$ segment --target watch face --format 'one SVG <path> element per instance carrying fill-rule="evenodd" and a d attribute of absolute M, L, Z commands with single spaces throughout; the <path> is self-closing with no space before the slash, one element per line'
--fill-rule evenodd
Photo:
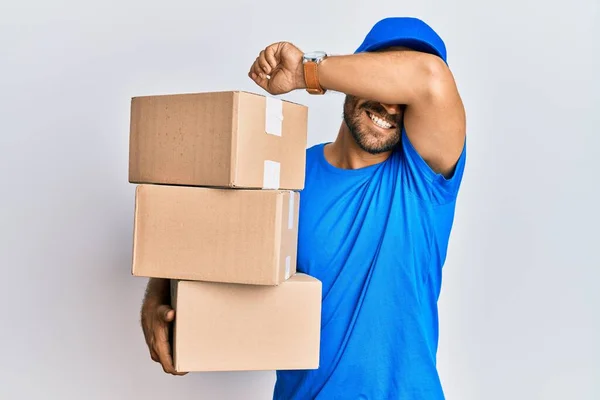
<path fill-rule="evenodd" d="M 327 55 L 326 52 L 322 51 L 312 51 L 314 52 L 309 52 L 304 54 L 304 59 L 307 61 L 317 61 L 323 58 Z"/>

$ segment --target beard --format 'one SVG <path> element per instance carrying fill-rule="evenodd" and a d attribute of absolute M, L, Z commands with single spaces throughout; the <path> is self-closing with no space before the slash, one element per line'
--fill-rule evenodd
<path fill-rule="evenodd" d="M 366 101 L 359 105 L 359 100 L 355 96 L 347 95 L 344 102 L 343 115 L 344 121 L 348 127 L 351 134 L 355 141 L 362 150 L 370 154 L 374 155 L 394 150 L 401 140 L 402 118 L 403 114 L 389 114 L 383 106 L 379 102 Z M 380 116 L 385 120 L 393 123 L 395 127 L 389 130 L 389 134 L 384 134 L 369 123 L 365 123 L 365 115 L 366 111 L 371 111 Z"/>

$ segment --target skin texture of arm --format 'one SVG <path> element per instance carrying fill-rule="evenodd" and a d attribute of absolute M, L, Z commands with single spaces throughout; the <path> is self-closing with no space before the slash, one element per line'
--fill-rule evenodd
<path fill-rule="evenodd" d="M 326 89 L 381 103 L 386 108 L 405 106 L 403 121 L 406 132 L 413 146 L 433 171 L 449 177 L 452 173 L 465 143 L 466 127 L 465 111 L 452 73 L 442 59 L 433 55 L 406 49 L 388 49 L 384 51 L 327 57 L 318 67 L 320 85 Z M 306 89 L 302 61 L 303 51 L 288 42 L 277 42 L 262 50 L 250 68 L 249 76 L 258 85 L 271 94 L 282 94 L 293 90 Z"/>
<path fill-rule="evenodd" d="M 354 54 L 346 56 L 330 56 L 319 65 L 319 79 L 322 86 L 326 89 L 340 92 L 387 105 L 405 104 L 404 124 L 407 135 L 417 151 L 433 170 L 447 177 L 451 174 L 464 146 L 466 127 L 465 111 L 452 74 L 444 62 L 436 56 L 409 50 L 392 50 L 383 52 Z"/>
<path fill-rule="evenodd" d="M 146 300 L 159 302 L 161 304 L 165 304 L 169 302 L 170 290 L 170 279 L 154 278 L 149 278 L 146 290 L 145 296 Z"/>

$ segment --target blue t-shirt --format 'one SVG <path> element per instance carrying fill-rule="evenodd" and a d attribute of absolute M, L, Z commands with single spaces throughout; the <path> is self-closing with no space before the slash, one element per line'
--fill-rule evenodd
<path fill-rule="evenodd" d="M 465 146 L 452 176 L 447 179 L 433 171 L 418 154 L 403 130 L 401 144 L 385 162 L 355 170 L 339 169 L 328 163 L 323 154 L 324 143 L 307 149 L 306 182 L 300 198 L 298 270 L 320 279 L 323 285 L 320 366 L 315 370 L 278 371 L 274 394 L 275 400 L 388 400 L 438 400 L 444 397 L 436 366 L 436 356 L 438 340 L 438 318 L 437 303 L 440 292 L 442 272 L 455 211 L 455 202 L 464 170 L 466 153 Z"/>

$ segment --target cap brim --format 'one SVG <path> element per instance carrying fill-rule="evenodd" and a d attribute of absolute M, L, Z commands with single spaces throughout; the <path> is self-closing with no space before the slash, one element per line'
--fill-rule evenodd
<path fill-rule="evenodd" d="M 389 38 L 384 41 L 369 44 L 364 42 L 354 53 L 370 52 L 393 47 L 405 47 L 413 50 L 436 55 L 445 61 L 445 56 L 439 52 L 436 48 L 427 42 L 417 38 L 405 37 L 400 37 L 396 38 Z"/>

